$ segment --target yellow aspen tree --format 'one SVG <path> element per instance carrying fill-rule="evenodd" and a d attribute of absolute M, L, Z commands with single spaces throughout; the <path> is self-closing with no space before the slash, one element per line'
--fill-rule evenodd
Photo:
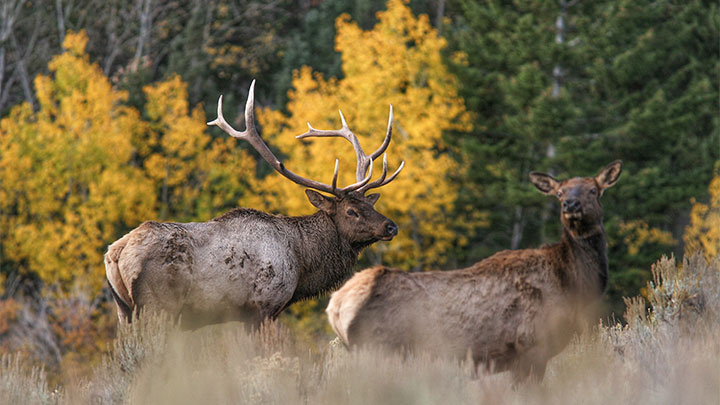
<path fill-rule="evenodd" d="M 288 114 L 268 109 L 262 110 L 258 115 L 264 138 L 284 154 L 287 167 L 305 176 L 328 183 L 331 179 L 335 158 L 340 158 L 339 183 L 343 185 L 355 182 L 355 156 L 352 148 L 344 139 L 327 138 L 298 141 L 293 137 L 306 131 L 306 121 L 319 129 L 335 129 L 341 126 L 337 111 L 341 108 L 351 129 L 358 137 L 366 153 L 373 152 L 382 142 L 386 129 L 390 103 L 394 108 L 393 139 L 387 152 L 391 172 L 404 160 L 407 166 L 396 180 L 380 190 L 382 197 L 377 204 L 378 210 L 394 220 L 400 227 L 400 234 L 392 242 L 374 244 L 370 251 L 375 259 L 407 268 L 437 265 L 443 262 L 443 252 L 463 238 L 452 231 L 453 219 L 448 216 L 457 197 L 458 186 L 449 180 L 449 174 L 462 170 L 451 156 L 443 138 L 444 130 L 469 130 L 469 117 L 457 92 L 458 81 L 443 66 L 441 52 L 447 44 L 431 26 L 427 16 L 414 16 L 404 0 L 389 0 L 386 11 L 378 13 L 379 22 L 372 30 L 364 31 L 345 14 L 337 19 L 336 50 L 341 53 L 344 77 L 340 79 L 326 79 L 306 66 L 295 73 L 287 107 Z M 310 213 L 312 209 L 300 187 L 274 174 L 265 178 L 254 203 L 269 210 L 293 214 Z M 382 169 L 381 157 L 375 164 L 375 177 Z"/>
<path fill-rule="evenodd" d="M 186 86 L 179 76 L 175 75 L 169 79 L 156 84 L 145 86 L 143 90 L 146 96 L 145 110 L 150 126 L 149 144 L 154 146 L 155 152 L 146 158 L 144 166 L 149 177 L 154 180 L 159 198 L 160 207 L 159 220 L 166 220 L 170 217 L 188 217 L 192 215 L 191 205 L 199 188 L 194 185 L 197 180 L 190 177 L 202 157 L 198 152 L 204 150 L 210 140 L 204 132 L 204 115 L 199 108 L 195 108 L 189 116 Z M 168 210 L 172 205 L 173 213 L 169 215 Z"/>
<path fill-rule="evenodd" d="M 177 74 L 165 81 L 147 86 L 143 89 L 146 96 L 145 112 L 149 120 L 150 131 L 146 142 L 152 152 L 146 157 L 144 166 L 148 177 L 153 180 L 160 205 L 159 220 L 180 221 L 207 220 L 223 211 L 236 206 L 243 193 L 253 183 L 255 172 L 255 162 L 246 152 L 240 149 L 238 141 L 227 136 L 213 141 L 207 132 L 206 117 L 200 104 L 190 111 L 187 86 Z"/>
<path fill-rule="evenodd" d="M 637 255 L 645 245 L 652 244 L 666 245 L 671 246 L 676 242 L 670 232 L 662 230 L 658 228 L 649 226 L 646 221 L 638 220 L 633 220 L 620 223 L 619 227 L 623 242 L 627 249 L 628 254 L 633 255 Z"/>
<path fill-rule="evenodd" d="M 710 200 L 707 205 L 694 200 L 690 215 L 690 225 L 686 227 L 685 233 L 683 237 L 685 245 L 686 254 L 691 254 L 698 250 L 702 250 L 709 260 L 716 257 L 720 254 L 720 174 L 717 173 L 718 168 L 716 168 L 716 173 L 709 186 Z"/>
<path fill-rule="evenodd" d="M 152 186 L 140 169 L 131 164 L 134 148 L 131 140 L 146 129 L 136 110 L 123 106 L 128 95 L 124 92 L 115 90 L 96 64 L 91 64 L 84 50 L 88 40 L 84 32 L 68 32 L 63 43 L 64 53 L 53 57 L 49 65 L 50 76 L 39 75 L 34 81 L 39 108 L 36 113 L 28 103 L 16 106 L 0 124 L 0 241 L 5 260 L 10 260 L 22 271 L 33 272 L 47 283 L 78 286 L 94 294 L 105 284 L 103 258 L 105 247 L 123 231 L 154 214 L 155 201 Z"/>

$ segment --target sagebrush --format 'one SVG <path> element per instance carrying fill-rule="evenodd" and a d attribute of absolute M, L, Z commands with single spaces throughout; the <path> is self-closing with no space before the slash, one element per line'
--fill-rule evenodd
<path fill-rule="evenodd" d="M 111 352 L 88 378 L 80 378 L 60 386 L 51 386 L 42 366 L 29 364 L 17 355 L 4 355 L 0 372 L 0 403 L 218 403 L 406 404 L 465 403 L 519 404 L 529 403 L 717 403 L 720 399 L 720 323 L 720 260 L 706 261 L 699 253 L 676 264 L 674 258 L 662 258 L 653 268 L 653 281 L 647 284 L 647 298 L 640 297 L 629 300 L 625 324 L 599 325 L 574 339 L 569 347 L 550 362 L 545 379 L 540 383 L 531 382 L 515 385 L 508 374 L 488 374 L 472 368 L 470 361 L 455 361 L 424 354 L 391 354 L 365 349 L 349 351 L 336 341 L 316 345 L 321 349 L 313 349 L 295 339 L 288 327 L 279 322 L 265 322 L 259 330 L 249 331 L 241 323 L 227 323 L 189 331 L 179 330 L 174 323 L 161 316 L 148 316 L 119 330 Z"/>

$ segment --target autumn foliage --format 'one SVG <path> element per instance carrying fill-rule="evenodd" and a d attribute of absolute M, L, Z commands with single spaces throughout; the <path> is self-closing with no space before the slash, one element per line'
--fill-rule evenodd
<path fill-rule="evenodd" d="M 699 250 L 703 252 L 707 258 L 717 257 L 720 253 L 720 174 L 718 174 L 716 167 L 716 172 L 709 186 L 710 201 L 706 204 L 698 201 L 694 202 L 690 215 L 690 225 L 686 228 L 685 233 L 683 238 L 685 243 L 687 253 L 690 254 Z"/>
<path fill-rule="evenodd" d="M 41 294 L 50 307 L 37 312 L 52 324 L 43 334 L 56 336 L 60 364 L 79 364 L 103 342 L 87 322 L 106 324 L 108 320 L 95 300 L 104 284 L 103 255 L 108 244 L 144 220 L 204 221 L 238 205 L 291 215 L 313 211 L 300 188 L 276 174 L 256 177 L 256 162 L 231 138 L 210 136 L 202 106 L 189 106 L 187 86 L 177 74 L 143 88 L 145 99 L 143 112 L 128 106 L 128 93 L 113 86 L 97 64 L 91 63 L 85 49 L 89 38 L 82 32 L 68 32 L 63 45 L 65 52 L 51 59 L 49 76 L 38 76 L 35 81 L 39 107 L 35 112 L 29 103 L 17 105 L 3 121 L 0 139 L 0 241 L 4 258 L 23 274 L 37 277 L 43 284 L 54 287 Z M 449 217 L 459 189 L 448 176 L 461 170 L 442 136 L 446 130 L 466 130 L 470 126 L 454 77 L 447 72 L 440 56 L 445 44 L 424 16 L 415 17 L 403 1 L 391 1 L 373 31 L 363 31 L 345 15 L 337 19 L 337 48 L 343 58 L 344 79 L 325 79 L 307 67 L 295 72 L 286 113 L 266 108 L 257 113 L 265 140 L 284 155 L 288 166 L 308 177 L 328 182 L 336 156 L 341 162 L 340 184 L 354 183 L 354 153 L 343 140 L 297 141 L 294 136 L 306 131 L 306 121 L 319 128 L 340 127 L 337 110 L 341 108 L 367 151 L 377 149 L 385 134 L 390 103 L 395 107 L 394 138 L 387 155 L 392 171 L 404 160 L 407 166 L 398 179 L 383 190 L 378 209 L 396 221 L 403 231 L 391 244 L 380 244 L 369 254 L 370 260 L 409 267 L 442 264 L 445 250 L 463 237 L 451 231 L 454 222 Z M 3 311 L 13 316 L 20 309 L 9 300 Z M 79 308 L 68 294 L 84 297 Z M 298 309 L 296 316 L 308 315 L 306 310 Z M 379 160 L 375 168 L 376 177 L 382 168 Z"/>
<path fill-rule="evenodd" d="M 295 140 L 310 124 L 319 129 L 340 128 L 339 108 L 367 153 L 377 149 L 385 133 L 390 105 L 394 105 L 394 137 L 386 153 L 391 173 L 405 160 L 405 168 L 396 180 L 382 189 L 377 209 L 398 223 L 401 232 L 393 241 L 376 243 L 362 254 L 360 264 L 380 263 L 412 270 L 459 267 L 511 246 L 533 247 L 559 238 L 557 216 L 526 180 L 529 170 L 594 172 L 604 162 L 620 158 L 626 165 L 623 181 L 605 203 L 611 273 L 609 298 L 617 315 L 622 312 L 622 296 L 635 295 L 651 274 L 647 269 L 662 254 L 683 244 L 689 254 L 702 248 L 709 259 L 720 254 L 720 180 L 718 176 L 717 64 L 719 7 L 702 2 L 599 1 L 595 2 L 412 1 L 231 2 L 194 0 L 181 2 L 102 2 L 57 2 L 58 9 L 23 0 L 0 10 L 0 302 L 0 351 L 18 351 L 41 360 L 50 369 L 82 375 L 110 345 L 116 323 L 105 284 L 103 257 L 107 245 L 146 220 L 203 222 L 239 205 L 288 216 L 313 212 L 301 188 L 276 174 L 245 145 L 205 125 L 220 93 L 225 93 L 225 114 L 239 129 L 249 80 L 257 78 L 257 115 L 261 135 L 291 171 L 329 184 L 336 157 L 340 160 L 340 185 L 354 182 L 355 157 L 349 143 L 337 138 Z M 324 300 L 293 304 L 282 321 L 302 340 L 325 343 Z M 565 19 L 564 41 L 558 42 L 560 15 Z M 376 179 L 383 164 L 379 158 L 374 169 Z"/>
<path fill-rule="evenodd" d="M 132 140 L 148 129 L 138 112 L 123 105 L 128 94 L 114 89 L 97 65 L 91 64 L 84 51 L 88 38 L 82 33 L 68 33 L 64 43 L 66 52 L 55 57 L 49 64 L 51 76 L 37 76 L 35 84 L 39 107 L 36 113 L 28 103 L 17 105 L 1 123 L 0 196 L 0 226 L 3 252 L 24 272 L 32 272 L 48 283 L 61 283 L 66 286 L 79 282 L 95 293 L 104 285 L 102 256 L 104 247 L 124 229 L 154 215 L 155 199 L 152 187 L 141 167 L 132 164 L 135 147 Z"/>
<path fill-rule="evenodd" d="M 36 352 L 30 343 L 27 354 L 43 359 L 53 368 L 77 374 L 99 359 L 96 354 L 107 349 L 116 322 L 100 292 L 105 283 L 103 257 L 107 245 L 132 228 L 149 219 L 180 220 L 206 220 L 235 205 L 253 181 L 255 163 L 230 139 L 212 139 L 206 131 L 204 111 L 199 107 L 189 108 L 185 83 L 177 76 L 144 88 L 146 103 L 144 113 L 127 106 L 128 93 L 116 89 L 84 52 L 88 39 L 84 32 L 68 32 L 63 45 L 65 52 L 51 59 L 49 76 L 38 76 L 35 81 L 39 108 L 35 112 L 28 102 L 17 106 L 0 123 L 0 251 L 5 261 L 13 263 L 22 277 L 38 278 L 45 287 L 28 299 L 0 301 L 0 335 L 4 342 L 35 341 L 53 349 L 46 353 Z M 17 291 L 0 291 L 11 296 Z"/>
<path fill-rule="evenodd" d="M 341 124 L 337 110 L 341 109 L 350 127 L 356 134 L 368 154 L 381 144 L 386 129 L 390 104 L 394 107 L 394 121 L 393 140 L 387 152 L 391 172 L 404 160 L 407 166 L 394 182 L 380 190 L 382 196 L 377 209 L 398 223 L 401 232 L 391 243 L 374 245 L 369 253 L 373 261 L 393 264 L 408 268 L 443 263 L 445 250 L 463 238 L 452 230 L 453 222 L 465 220 L 449 218 L 459 187 L 450 180 L 450 175 L 461 170 L 442 136 L 445 131 L 469 129 L 470 123 L 461 98 L 457 94 L 457 81 L 446 69 L 441 57 L 445 42 L 430 25 L 427 16 L 415 17 L 402 0 L 390 0 L 387 11 L 378 13 L 379 23 L 370 31 L 364 31 L 344 15 L 337 19 L 336 49 L 341 53 L 344 78 L 327 80 L 307 67 L 295 72 L 286 113 L 265 108 L 258 117 L 263 127 L 263 137 L 285 155 L 288 167 L 308 177 L 327 182 L 331 179 L 335 157 L 340 159 L 339 184 L 355 183 L 353 150 L 344 140 L 324 138 L 301 143 L 293 137 L 307 130 L 306 122 L 319 129 L 339 128 Z M 263 179 L 256 206 L 288 214 L 309 213 L 311 208 L 300 188 L 276 174 Z M 375 169 L 376 177 L 382 166 L 379 158 Z"/>
<path fill-rule="evenodd" d="M 91 294 L 96 294 L 105 283 L 102 256 L 107 245 L 131 228 L 148 219 L 175 220 L 207 220 L 222 210 L 236 205 L 242 193 L 252 182 L 255 164 L 244 152 L 235 150 L 236 141 L 223 138 L 214 141 L 206 131 L 204 111 L 198 106 L 191 110 L 187 100 L 186 84 L 177 76 L 144 88 L 146 102 L 144 114 L 124 105 L 128 94 L 114 88 L 96 64 L 90 63 L 84 51 L 87 41 L 86 34 L 69 32 L 64 43 L 66 52 L 55 57 L 50 64 L 51 76 L 38 76 L 35 81 L 40 108 L 34 113 L 29 104 L 18 105 L 2 123 L 0 174 L 0 202 L 3 252 L 24 272 L 32 273 L 48 284 L 61 283 L 65 289 L 79 284 Z"/>

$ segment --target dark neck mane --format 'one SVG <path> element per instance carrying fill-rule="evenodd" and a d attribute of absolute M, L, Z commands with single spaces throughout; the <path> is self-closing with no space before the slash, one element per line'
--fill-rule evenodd
<path fill-rule="evenodd" d="M 600 224 L 598 231 L 582 237 L 574 236 L 564 227 L 562 240 L 560 246 L 563 252 L 564 260 L 567 266 L 568 278 L 574 281 L 580 293 L 595 293 L 600 294 L 604 293 L 608 283 L 608 264 L 606 248 L 605 232 Z"/>
<path fill-rule="evenodd" d="M 297 288 L 290 303 L 300 300 L 317 296 L 330 291 L 337 287 L 351 275 L 359 254 L 364 246 L 353 246 L 338 233 L 336 225 L 328 215 L 321 211 L 312 215 L 294 218 L 300 237 L 297 244 L 297 251 L 301 266 Z"/>

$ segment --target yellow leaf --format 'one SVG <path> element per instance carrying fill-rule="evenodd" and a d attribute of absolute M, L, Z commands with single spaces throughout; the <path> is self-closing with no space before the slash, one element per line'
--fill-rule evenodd
<path fill-rule="evenodd" d="M 703 250 L 705 255 L 709 260 L 720 255 L 720 175 L 716 166 L 714 177 L 709 186 L 709 190 L 710 199 L 708 204 L 693 201 L 693 205 L 690 214 L 690 225 L 686 227 L 683 238 L 685 245 L 685 250 L 687 255 L 691 254 L 698 250 Z"/>
<path fill-rule="evenodd" d="M 427 16 L 415 17 L 403 0 L 390 0 L 386 11 L 379 13 L 379 22 L 371 31 L 363 31 L 344 14 L 337 19 L 336 49 L 341 53 L 344 78 L 327 80 L 306 66 L 295 72 L 287 106 L 288 115 L 268 109 L 258 111 L 258 119 L 263 129 L 263 138 L 286 157 L 284 162 L 289 169 L 303 176 L 327 183 L 331 181 L 335 158 L 340 160 L 339 185 L 346 185 L 355 182 L 355 153 L 344 139 L 330 138 L 295 140 L 295 136 L 306 131 L 306 121 L 319 129 L 339 128 L 341 124 L 337 110 L 341 108 L 351 129 L 358 137 L 367 154 L 379 147 L 385 134 L 390 103 L 394 108 L 395 117 L 393 139 L 387 152 L 391 172 L 404 160 L 406 167 L 396 180 L 380 190 L 383 196 L 375 207 L 398 223 L 401 233 L 391 242 L 372 245 L 374 257 L 382 256 L 383 263 L 407 267 L 442 264 L 447 249 L 466 240 L 451 230 L 453 226 L 467 220 L 448 218 L 457 197 L 458 185 L 450 181 L 449 175 L 463 169 L 448 155 L 443 133 L 450 130 L 464 131 L 470 128 L 469 117 L 457 92 L 458 81 L 445 69 L 441 54 L 446 44 L 429 23 Z M 300 187 L 273 173 L 261 181 L 258 208 L 288 214 L 306 214 L 313 211 Z M 486 221 L 479 219 L 468 227 L 484 225 Z M 379 175 L 382 163 L 378 159 L 374 172 Z"/>
<path fill-rule="evenodd" d="M 0 205 L 0 240 L 9 260 L 13 261 L 21 271 L 34 273 L 48 284 L 58 283 L 67 289 L 75 283 L 95 294 L 105 285 L 103 259 L 106 246 L 130 227 L 137 225 L 139 218 L 154 217 L 154 195 L 151 184 L 131 162 L 135 148 L 132 142 L 145 127 L 139 121 L 139 113 L 121 104 L 128 98 L 124 92 L 115 90 L 97 65 L 91 64 L 84 50 L 88 39 L 84 32 L 68 32 L 63 45 L 67 52 L 54 56 L 49 64 L 50 76 L 38 76 L 35 81 L 40 110 L 35 112 L 26 104 L 16 106 L 0 124 L 2 131 L 0 143 L 0 183 L 3 187 Z"/>

